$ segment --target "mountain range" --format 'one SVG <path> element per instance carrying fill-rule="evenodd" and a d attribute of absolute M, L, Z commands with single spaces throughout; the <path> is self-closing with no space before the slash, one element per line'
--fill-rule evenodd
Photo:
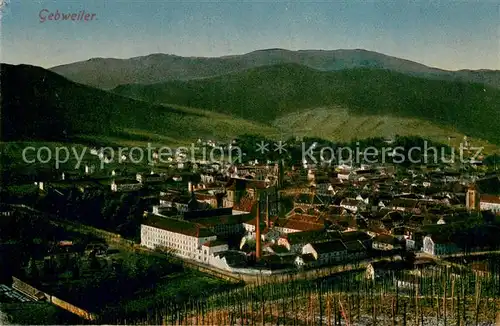
<path fill-rule="evenodd" d="M 257 67 L 290 63 L 298 64 L 321 71 L 334 71 L 357 68 L 369 68 L 384 69 L 409 75 L 435 79 L 482 83 L 494 87 L 500 88 L 500 71 L 490 70 L 468 70 L 450 71 L 429 67 L 419 63 L 375 52 L 360 49 L 350 50 L 310 50 L 292 51 L 281 49 L 264 49 L 244 54 L 210 58 L 206 57 L 184 57 L 166 54 L 155 54 L 127 59 L 103 58 L 93 58 L 88 60 L 57 66 L 49 69 L 73 81 L 104 89 L 110 89 L 122 84 L 138 83 L 143 84 L 148 84 L 174 80 L 186 80 L 210 77 L 241 71 Z"/>
<path fill-rule="evenodd" d="M 1 64 L 2 105 L 1 140 L 71 139 L 81 137 L 110 141 L 158 141 L 164 143 L 188 142 L 199 137 L 227 138 L 249 133 L 271 136 L 280 134 L 313 136 L 345 141 L 367 137 L 388 137 L 398 135 L 417 135 L 445 142 L 451 138 L 461 139 L 465 135 L 486 143 L 500 145 L 500 134 L 497 125 L 500 120 L 500 94 L 497 71 L 466 71 L 448 72 L 377 53 L 361 50 L 313 51 L 291 51 L 273 49 L 253 52 L 245 55 L 216 58 L 188 58 L 159 54 L 129 59 L 95 59 L 47 69 L 26 65 Z"/>
<path fill-rule="evenodd" d="M 453 128 L 459 132 L 482 138 L 500 144 L 500 137 L 497 126 L 500 119 L 500 90 L 479 84 L 428 79 L 408 75 L 383 69 L 359 68 L 330 72 L 320 71 L 297 64 L 281 64 L 260 67 L 216 77 L 186 81 L 173 81 L 148 85 L 129 84 L 119 86 L 112 91 L 119 94 L 155 103 L 168 103 L 200 108 L 223 113 L 266 124 L 284 116 L 309 109 L 329 107 L 333 110 L 345 109 L 350 116 L 367 117 L 375 117 L 386 116 L 398 118 L 414 118 Z M 318 128 L 322 124 L 328 124 L 330 121 L 318 121 Z"/>

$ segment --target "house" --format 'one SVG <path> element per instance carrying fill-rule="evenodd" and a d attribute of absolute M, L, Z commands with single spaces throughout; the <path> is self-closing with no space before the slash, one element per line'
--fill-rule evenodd
<path fill-rule="evenodd" d="M 342 207 L 346 209 L 355 213 L 359 211 L 364 210 L 366 207 L 366 203 L 362 201 L 356 199 L 350 198 L 345 198 L 347 199 L 343 199 L 340 203 L 340 207 Z"/>
<path fill-rule="evenodd" d="M 211 174 L 201 174 L 200 176 L 202 184 L 211 184 L 215 183 L 215 175 Z"/>
<path fill-rule="evenodd" d="M 325 223 L 330 230 L 354 231 L 366 227 L 366 221 L 363 219 L 358 219 L 355 215 L 351 214 L 345 214 L 341 215 L 330 215 L 325 217 Z"/>
<path fill-rule="evenodd" d="M 412 215 L 406 219 L 405 225 L 409 227 L 416 228 L 422 227 L 424 225 L 425 217 L 426 216 L 414 214 Z"/>
<path fill-rule="evenodd" d="M 372 246 L 372 236 L 364 232 L 360 231 L 351 231 L 347 232 L 343 232 L 341 233 L 342 237 L 342 241 L 345 243 L 355 242 L 356 241 L 360 241 L 366 249 L 367 248 L 371 248 Z"/>
<path fill-rule="evenodd" d="M 398 198 L 393 200 L 386 206 L 389 208 L 393 210 L 395 210 L 403 212 L 409 212 L 417 214 L 421 214 L 421 210 L 418 204 L 419 204 L 418 200 L 412 199 L 402 198 Z"/>
<path fill-rule="evenodd" d="M 450 214 L 446 214 L 448 215 L 444 215 L 438 218 L 436 224 L 440 225 L 450 223 L 454 223 L 452 222 L 456 221 L 460 219 L 456 217 L 457 216 Z"/>
<path fill-rule="evenodd" d="M 396 261 L 391 261 L 383 260 L 385 261 L 373 262 L 368 264 L 366 268 L 365 275 L 367 279 L 375 280 L 387 276 L 393 275 L 394 272 L 404 270 L 405 266 L 404 262 L 400 260 Z"/>
<path fill-rule="evenodd" d="M 262 264 L 268 269 L 274 270 L 287 269 L 294 266 L 295 264 L 296 259 L 296 255 L 292 255 L 288 254 L 289 255 L 271 255 L 263 256 L 260 260 L 260 264 Z"/>
<path fill-rule="evenodd" d="M 364 196 L 360 194 L 358 194 L 355 199 L 359 201 L 361 201 L 365 203 L 367 206 L 369 203 L 369 196 Z"/>
<path fill-rule="evenodd" d="M 270 190 L 269 184 L 262 180 L 256 180 L 235 178 L 231 178 L 224 187 L 227 195 L 224 199 L 224 207 L 232 207 L 238 204 L 241 198 L 245 196 L 255 199 L 257 195 L 256 191 Z M 269 191 L 270 194 L 273 191 Z"/>
<path fill-rule="evenodd" d="M 223 194 L 219 194 L 207 192 L 198 192 L 198 190 L 195 194 L 197 200 L 201 202 L 207 203 L 209 205 L 213 208 L 218 208 L 223 205 L 222 204 L 222 200 Z"/>
<path fill-rule="evenodd" d="M 220 252 L 224 252 L 229 250 L 228 244 L 224 241 L 219 240 L 216 240 L 212 241 L 204 242 L 201 248 L 203 260 L 202 262 L 205 263 L 209 264 L 210 263 L 209 258 L 215 254 Z"/>
<path fill-rule="evenodd" d="M 142 184 L 139 181 L 135 180 L 113 180 L 111 184 L 111 191 L 115 192 L 134 191 L 138 190 L 142 188 Z"/>
<path fill-rule="evenodd" d="M 366 229 L 368 234 L 373 237 L 379 234 L 390 234 L 392 230 L 387 229 L 385 224 L 381 220 L 377 219 L 370 219 L 367 221 L 367 225 Z"/>
<path fill-rule="evenodd" d="M 260 219 L 261 219 L 260 224 L 261 235 L 264 235 L 278 238 L 281 234 L 280 230 L 276 228 L 270 229 L 271 226 L 275 225 L 278 216 L 269 216 L 269 220 L 265 219 L 267 218 L 261 214 Z M 255 217 L 243 222 L 243 227 L 245 231 L 247 236 L 251 238 L 255 238 L 256 227 L 256 217 Z M 269 223 L 269 225 L 266 224 Z"/>
<path fill-rule="evenodd" d="M 214 255 L 210 257 L 209 264 L 216 267 L 220 269 L 232 271 L 234 267 L 237 268 L 246 267 L 247 257 L 245 253 L 238 251 L 229 250 L 227 251 L 223 251 L 214 253 Z"/>
<path fill-rule="evenodd" d="M 81 179 L 82 177 L 78 172 L 72 171 L 67 171 L 62 173 L 61 174 L 61 180 L 72 180 L 72 181 Z"/>
<path fill-rule="evenodd" d="M 424 237 L 422 251 L 430 255 L 436 256 L 447 255 L 456 253 L 460 252 L 460 248 L 448 237 L 444 235 L 441 234 L 437 235 L 428 235 Z"/>
<path fill-rule="evenodd" d="M 372 248 L 376 250 L 388 251 L 395 250 L 399 250 L 403 249 L 403 246 L 401 242 L 396 238 L 392 236 L 388 235 L 377 235 L 373 238 L 372 243 Z"/>
<path fill-rule="evenodd" d="M 466 193 L 466 207 L 470 210 L 487 210 L 491 211 L 497 215 L 500 215 L 500 176 L 491 177 L 478 180 L 476 183 L 469 186 Z"/>
<path fill-rule="evenodd" d="M 176 216 L 180 213 L 179 212 L 175 207 L 167 206 L 154 205 L 152 208 L 152 212 L 155 216 L 156 215 L 164 217 L 169 217 Z"/>
<path fill-rule="evenodd" d="M 312 254 L 316 261 L 317 265 L 322 265 L 332 263 L 340 262 L 346 259 L 347 252 L 347 248 L 344 243 L 340 240 L 334 240 L 326 242 L 318 243 L 310 243 L 304 246 L 302 250 L 302 255 L 308 254 Z"/>
<path fill-rule="evenodd" d="M 399 226 L 394 228 L 392 233 L 394 237 L 395 237 L 399 240 L 410 239 L 412 239 L 413 235 L 416 229 L 406 225 L 404 226 Z"/>
<path fill-rule="evenodd" d="M 88 174 L 93 174 L 95 171 L 95 166 L 93 165 L 90 166 L 86 164 L 85 167 L 85 174 L 90 175 Z"/>
<path fill-rule="evenodd" d="M 481 210 L 489 210 L 493 212 L 497 215 L 500 215 L 500 196 L 493 195 L 482 194 L 479 199 L 480 203 L 479 204 Z"/>
<path fill-rule="evenodd" d="M 290 252 L 286 247 L 278 245 L 279 244 L 275 244 L 273 245 L 267 246 L 265 249 L 272 254 L 280 256 L 286 255 L 290 255 Z"/>
<path fill-rule="evenodd" d="M 356 241 L 346 242 L 344 242 L 345 245 L 347 249 L 347 255 L 346 259 L 350 261 L 354 261 L 366 258 L 367 256 L 367 252 L 366 248 L 361 241 L 357 240 Z"/>
<path fill-rule="evenodd" d="M 14 213 L 14 209 L 10 206 L 4 204 L 0 204 L 0 216 L 12 216 Z"/>
<path fill-rule="evenodd" d="M 281 236 L 278 240 L 277 244 L 281 246 L 286 247 L 288 251 L 295 252 L 299 252 L 302 250 L 303 246 L 309 243 L 316 243 L 330 241 L 334 239 L 341 239 L 341 232 L 328 232 L 323 229 L 317 229 L 319 230 L 314 230 L 298 232 L 291 233 Z"/>
<path fill-rule="evenodd" d="M 189 203 L 191 199 L 190 197 L 186 196 L 182 196 L 174 194 L 167 194 L 165 195 L 160 197 L 159 200 L 160 207 L 172 207 L 176 209 L 179 213 L 187 212 L 189 209 Z"/>
<path fill-rule="evenodd" d="M 350 171 L 346 170 L 339 170 L 337 174 L 337 178 L 342 181 L 346 181 L 352 179 L 354 175 L 355 174 Z"/>
<path fill-rule="evenodd" d="M 281 219 L 277 219 L 273 227 L 281 233 L 289 233 L 305 231 L 318 230 L 322 230 L 325 228 L 325 224 L 319 220 L 315 221 L 308 219 L 303 220 L 296 218 L 291 218 Z"/>
<path fill-rule="evenodd" d="M 311 208 L 318 208 L 327 207 L 333 203 L 333 197 L 328 195 L 320 195 L 316 194 L 315 190 L 313 190 L 309 193 L 302 193 L 297 195 L 294 199 L 294 208 L 301 208 L 305 211 Z"/>
<path fill-rule="evenodd" d="M 141 183 L 145 183 L 158 182 L 162 181 L 165 179 L 159 174 L 152 173 L 150 174 L 145 174 L 137 173 L 136 176 L 136 180 Z"/>
<path fill-rule="evenodd" d="M 244 232 L 244 228 L 243 223 L 246 223 L 253 218 L 250 214 L 246 213 L 235 212 L 231 212 L 230 214 L 206 216 L 206 217 L 201 216 L 197 218 L 190 219 L 190 221 L 210 230 L 218 236 L 228 236 L 232 235 L 241 234 Z"/>
<path fill-rule="evenodd" d="M 294 262 L 297 268 L 302 268 L 312 266 L 316 263 L 316 260 L 313 254 L 303 254 L 296 257 L 295 262 Z"/>
<path fill-rule="evenodd" d="M 332 184 L 328 182 L 326 183 L 318 183 L 316 186 L 316 193 L 322 195 L 330 195 L 334 193 L 334 188 Z"/>

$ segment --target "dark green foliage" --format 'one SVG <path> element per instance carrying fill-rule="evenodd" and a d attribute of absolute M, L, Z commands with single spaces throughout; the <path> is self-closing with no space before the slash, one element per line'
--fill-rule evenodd
<path fill-rule="evenodd" d="M 168 128 L 176 125 L 181 120 L 187 117 L 198 117 L 197 113 L 190 113 L 174 108 L 150 104 L 71 82 L 63 77 L 47 70 L 37 67 L 25 65 L 15 66 L 1 63 L 1 89 L 2 93 L 1 104 L 2 109 L 1 140 L 25 140 L 29 139 L 58 140 L 69 141 L 80 135 L 105 136 L 123 137 L 123 128 L 163 131 Z M 172 133 L 177 130 L 167 130 Z"/>
<path fill-rule="evenodd" d="M 96 271 L 100 269 L 101 267 L 101 265 L 99 261 L 96 256 L 95 252 L 91 252 L 91 253 L 89 257 L 89 268 Z"/>
<path fill-rule="evenodd" d="M 356 69 L 331 72 L 323 72 L 295 64 L 284 64 L 256 68 L 237 73 L 200 80 L 177 81 L 148 85 L 125 85 L 117 87 L 113 92 L 157 103 L 169 103 L 208 109 L 233 115 L 260 122 L 268 123 L 280 116 L 302 109 L 329 106 L 340 106 L 348 108 L 353 115 L 383 115 L 418 118 L 455 128 L 461 132 L 495 142 L 500 143 L 497 123 L 500 119 L 500 90 L 478 84 L 424 79 L 385 70 L 367 69 Z"/>
<path fill-rule="evenodd" d="M 71 270 L 73 279 L 77 280 L 78 279 L 80 278 L 81 270 L 80 271 L 79 261 L 75 259 L 71 262 Z"/>
<path fill-rule="evenodd" d="M 40 273 L 35 260 L 32 258 L 31 258 L 28 265 L 27 270 L 27 275 L 29 279 L 35 282 L 38 282 L 40 277 Z"/>

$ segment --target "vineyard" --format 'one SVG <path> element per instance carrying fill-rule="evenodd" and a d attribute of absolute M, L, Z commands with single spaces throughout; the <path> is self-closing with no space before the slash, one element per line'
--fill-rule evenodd
<path fill-rule="evenodd" d="M 490 258 L 490 272 L 479 275 L 470 269 L 455 269 L 440 265 L 418 270 L 389 272 L 374 280 L 366 277 L 364 270 L 353 271 L 324 278 L 302 280 L 294 279 L 292 275 L 284 283 L 268 284 L 254 284 L 209 295 L 203 298 L 158 303 L 142 320 L 105 320 L 117 324 L 212 325 L 263 325 L 431 325 L 478 325 L 491 324 L 495 321 L 500 301 L 500 267 L 494 258 Z"/>

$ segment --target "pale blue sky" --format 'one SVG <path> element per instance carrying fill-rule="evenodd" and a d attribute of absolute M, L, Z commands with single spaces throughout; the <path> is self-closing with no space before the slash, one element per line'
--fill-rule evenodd
<path fill-rule="evenodd" d="M 264 48 L 307 49 L 342 49 L 362 48 L 400 57 L 445 69 L 500 69 L 500 1 L 363 1 L 225 1 L 161 1 L 157 0 L 125 1 L 90 0 L 72 1 L 2 0 L 10 2 L 3 12 L 1 31 L 1 61 L 14 64 L 25 63 L 47 67 L 98 57 L 126 58 L 160 52 L 185 56 L 217 56 L 245 53 Z M 40 22 L 39 14 L 42 9 L 67 13 L 83 10 L 96 14 L 96 21 L 50 21 Z"/>

